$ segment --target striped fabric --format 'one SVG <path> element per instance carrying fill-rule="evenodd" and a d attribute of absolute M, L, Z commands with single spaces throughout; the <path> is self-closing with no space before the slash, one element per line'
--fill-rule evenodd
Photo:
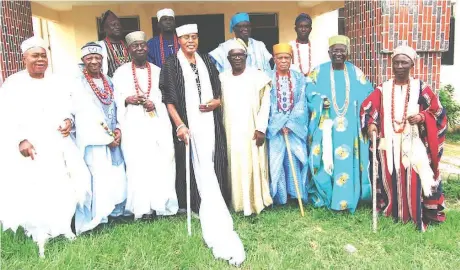
<path fill-rule="evenodd" d="M 183 73 L 178 59 L 176 55 L 171 55 L 165 62 L 161 70 L 159 86 L 163 95 L 163 102 L 166 104 L 171 104 L 175 105 L 177 111 L 184 124 L 188 126 L 186 106 L 184 80 Z M 227 205 L 230 205 L 230 191 L 228 182 L 227 167 L 228 167 L 225 129 L 224 131 L 222 110 L 220 107 L 214 110 L 214 122 L 216 138 L 215 141 L 215 154 L 214 161 L 216 174 L 222 194 Z M 180 208 L 186 208 L 185 158 L 185 147 L 184 143 L 179 141 L 174 129 L 173 134 L 176 156 L 176 190 Z M 219 78 L 219 74 L 216 68 L 212 63 L 208 55 L 204 55 L 200 55 L 208 69 L 208 71 L 213 90 L 214 98 L 220 98 L 221 94 L 221 84 Z M 196 186 L 196 182 L 192 165 L 190 165 L 191 185 L 191 202 L 193 211 L 198 213 L 200 202 L 200 196 Z"/>
<path fill-rule="evenodd" d="M 380 151 L 379 155 L 377 155 L 379 163 L 377 185 L 377 194 L 378 206 L 386 216 L 391 216 L 395 219 L 405 222 L 412 220 L 416 225 L 418 229 L 423 231 L 431 223 L 436 223 L 445 221 L 444 206 L 444 195 L 442 189 L 441 179 L 439 175 L 439 163 L 442 155 L 446 129 L 447 129 L 447 122 L 445 110 L 440 103 L 438 98 L 428 85 L 420 81 L 420 93 L 418 102 L 420 106 L 420 113 L 425 116 L 425 123 L 419 125 L 420 137 L 426 147 L 431 166 L 435 175 L 435 179 L 440 183 L 437 189 L 433 191 L 432 196 L 428 197 L 422 195 L 420 183 L 420 178 L 414 170 L 410 172 L 404 169 L 399 170 L 399 175 L 395 170 L 390 174 L 386 165 L 386 156 L 384 151 Z M 383 126 L 383 116 L 385 109 L 381 105 L 383 86 L 378 86 L 375 90 L 363 103 L 361 110 L 361 121 L 365 130 L 372 123 L 377 125 L 381 137 L 385 137 Z M 370 170 L 369 175 L 372 175 L 372 166 L 369 166 Z M 397 168 L 404 168 L 402 164 Z"/>

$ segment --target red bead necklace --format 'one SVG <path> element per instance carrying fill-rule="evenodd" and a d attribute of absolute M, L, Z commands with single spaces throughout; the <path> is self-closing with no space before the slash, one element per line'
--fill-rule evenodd
<path fill-rule="evenodd" d="M 300 71 L 300 72 L 306 76 L 310 73 L 311 67 L 311 46 L 310 42 L 306 43 L 308 44 L 309 52 L 308 51 L 309 67 L 307 73 L 304 73 L 302 65 L 299 41 L 297 39 L 296 42 L 297 55 Z"/>
<path fill-rule="evenodd" d="M 281 88 L 279 82 L 279 74 L 277 70 L 276 74 L 276 78 L 277 96 L 278 101 L 277 99 L 278 110 L 281 111 L 287 111 L 282 108 L 281 102 L 282 98 L 281 93 Z M 291 75 L 289 70 L 287 74 L 289 85 L 289 89 L 290 95 L 289 100 L 290 98 L 290 107 L 288 108 L 289 112 L 294 106 L 294 96 L 292 84 L 291 79 Z"/>
<path fill-rule="evenodd" d="M 392 123 L 393 129 L 395 133 L 401 133 L 404 131 L 406 124 L 406 120 L 408 107 L 410 94 L 410 79 L 407 84 L 407 86 L 408 84 L 405 99 L 404 110 L 403 114 L 402 121 L 399 121 L 395 120 L 395 103 L 394 99 L 395 87 L 395 81 L 393 78 L 392 93 L 391 111 Z M 401 128 L 397 129 L 395 127 L 395 123 L 399 125 L 403 125 Z"/>
<path fill-rule="evenodd" d="M 160 47 L 160 51 L 162 63 L 162 65 L 165 61 L 165 56 L 164 49 L 163 36 L 161 33 L 159 37 Z M 174 47 L 174 52 L 177 52 L 178 50 L 178 41 L 177 36 L 174 35 L 173 37 Z"/>
<path fill-rule="evenodd" d="M 113 55 L 114 59 L 118 66 L 119 66 L 122 64 L 118 57 L 118 56 L 115 51 L 113 47 L 113 45 L 108 38 L 107 36 L 105 39 L 105 40 L 112 55 Z M 127 62 L 128 56 L 128 52 L 125 44 L 121 39 L 120 41 L 123 48 L 123 59 L 124 59 L 123 63 Z"/>
<path fill-rule="evenodd" d="M 86 69 L 84 69 L 83 72 L 86 79 L 93 91 L 101 102 L 102 103 L 106 105 L 110 105 L 112 103 L 113 99 L 113 90 L 108 83 L 108 82 L 105 77 L 101 72 L 99 76 L 101 77 L 103 84 L 104 89 L 104 93 L 101 92 L 94 82 L 92 78 L 88 73 Z"/>
<path fill-rule="evenodd" d="M 147 92 L 142 91 L 142 90 L 140 87 L 136 74 L 136 68 L 133 60 L 132 65 L 132 72 L 134 80 L 135 87 L 137 96 L 140 96 L 140 92 L 145 93 L 145 98 L 148 99 L 150 94 L 152 85 L 151 68 L 150 64 L 147 61 L 145 64 L 146 69 L 147 67 L 148 75 L 148 88 Z"/>

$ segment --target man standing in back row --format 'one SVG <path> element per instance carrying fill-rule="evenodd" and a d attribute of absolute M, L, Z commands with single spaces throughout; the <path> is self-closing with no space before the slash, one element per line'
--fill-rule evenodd
<path fill-rule="evenodd" d="M 171 9 L 162 9 L 157 12 L 158 26 L 160 34 L 154 37 L 147 42 L 148 48 L 148 56 L 147 61 L 161 68 L 166 58 L 173 54 L 176 54 L 179 49 L 178 39 L 175 33 L 175 24 L 174 11 Z"/>
<path fill-rule="evenodd" d="M 310 71 L 316 64 L 311 57 L 313 56 L 311 42 L 309 38 L 310 34 L 312 30 L 312 19 L 308 14 L 302 13 L 298 15 L 295 21 L 295 30 L 297 35 L 297 39 L 289 42 L 293 50 L 293 55 L 291 69 L 301 73 L 307 77 Z"/>
<path fill-rule="evenodd" d="M 122 26 L 120 20 L 112 11 L 108 10 L 102 15 L 101 23 L 103 27 L 105 34 L 105 38 L 97 43 L 102 47 L 102 54 L 103 58 L 102 67 L 102 72 L 110 77 L 112 77 L 116 69 L 123 64 L 132 61 L 128 53 L 127 47 L 123 40 L 124 39 Z"/>
<path fill-rule="evenodd" d="M 248 67 L 252 67 L 261 70 L 270 75 L 271 71 L 270 60 L 272 56 L 266 48 L 265 44 L 261 41 L 256 40 L 251 38 L 251 32 L 252 28 L 248 13 L 237 13 L 232 18 L 230 28 L 230 33 L 234 32 L 235 38 L 228 40 L 217 47 L 217 48 L 210 52 L 210 54 L 219 72 L 231 69 L 231 65 L 227 58 L 229 49 L 232 45 L 234 40 L 239 39 L 243 40 L 247 49 L 247 57 L 246 62 Z"/>

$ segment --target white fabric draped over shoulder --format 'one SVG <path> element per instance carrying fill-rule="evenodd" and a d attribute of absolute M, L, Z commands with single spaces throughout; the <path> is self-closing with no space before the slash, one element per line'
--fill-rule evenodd
<path fill-rule="evenodd" d="M 222 195 L 220 189 L 214 168 L 214 159 L 213 161 L 215 143 L 214 116 L 212 112 L 203 113 L 199 111 L 199 104 L 205 104 L 213 99 L 212 87 L 206 66 L 201 57 L 195 52 L 196 65 L 198 70 L 201 86 L 201 103 L 196 82 L 196 76 L 191 67 L 182 50 L 178 51 L 178 57 L 184 76 L 186 108 L 190 134 L 191 161 L 194 171 L 197 185 L 201 200 L 200 211 L 199 213 L 203 236 L 206 243 L 213 251 L 214 257 L 226 260 L 235 265 L 240 265 L 245 259 L 245 253 L 243 245 L 238 235 L 233 229 L 233 221 Z"/>

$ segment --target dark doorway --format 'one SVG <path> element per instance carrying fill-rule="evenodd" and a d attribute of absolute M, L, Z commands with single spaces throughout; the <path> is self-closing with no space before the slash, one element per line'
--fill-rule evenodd
<path fill-rule="evenodd" d="M 252 38 L 260 41 L 264 42 L 269 52 L 273 54 L 273 45 L 278 44 L 279 42 L 278 14 L 274 13 L 249 13 L 251 23 L 252 27 L 252 32 L 251 34 Z"/>
<path fill-rule="evenodd" d="M 192 24 L 194 23 L 198 25 L 199 37 L 199 51 L 203 53 L 208 53 L 217 47 L 221 43 L 225 41 L 225 33 L 224 14 L 213 14 L 209 15 L 194 15 L 176 16 L 175 18 L 177 27 L 187 24 Z M 152 17 L 152 28 L 154 37 L 159 33 L 157 26 L 158 21 L 156 17 Z"/>

